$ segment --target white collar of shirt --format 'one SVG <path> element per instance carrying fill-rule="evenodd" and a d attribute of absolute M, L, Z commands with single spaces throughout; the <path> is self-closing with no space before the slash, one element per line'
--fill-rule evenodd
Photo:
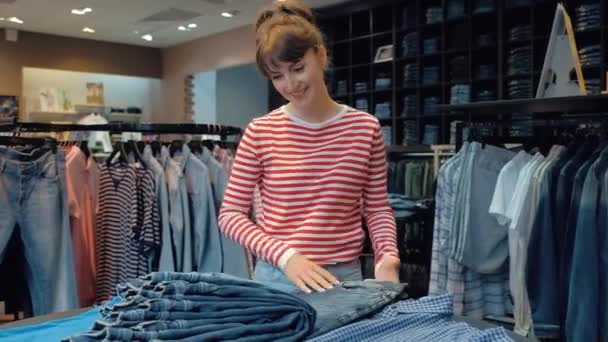
<path fill-rule="evenodd" d="M 339 112 L 333 115 L 325 121 L 318 123 L 312 123 L 305 120 L 294 113 L 290 113 L 287 109 L 286 106 L 282 106 L 281 109 L 291 120 L 303 126 L 311 128 L 321 128 L 326 126 L 340 119 L 344 113 L 348 112 L 348 106 L 342 104 Z"/>

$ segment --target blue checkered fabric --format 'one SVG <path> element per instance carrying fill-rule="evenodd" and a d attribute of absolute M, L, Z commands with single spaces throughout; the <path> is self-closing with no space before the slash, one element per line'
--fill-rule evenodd
<path fill-rule="evenodd" d="M 355 341 L 360 342 L 369 341 L 396 342 L 421 341 L 446 342 L 469 341 L 481 342 L 498 341 L 513 341 L 502 327 L 484 330 L 480 330 L 462 322 L 458 322 L 453 319 L 452 297 L 448 294 L 431 296 L 415 300 L 402 301 L 386 307 L 383 311 L 368 319 L 339 328 L 310 341 L 313 342 L 336 342 L 340 341 L 351 342 Z"/>

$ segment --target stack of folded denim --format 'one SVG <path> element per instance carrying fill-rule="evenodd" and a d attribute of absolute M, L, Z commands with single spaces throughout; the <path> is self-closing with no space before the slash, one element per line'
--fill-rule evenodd
<path fill-rule="evenodd" d="M 429 24 L 439 23 L 443 21 L 443 10 L 441 7 L 437 6 L 432 6 L 434 7 L 429 7 L 426 11 L 426 23 Z"/>
<path fill-rule="evenodd" d="M 412 116 L 417 115 L 417 96 L 415 95 L 408 95 L 403 98 L 403 109 L 401 115 L 404 116 Z"/>
<path fill-rule="evenodd" d="M 438 113 L 438 105 L 440 104 L 440 100 L 439 97 L 433 96 L 429 97 L 425 97 L 423 101 L 423 113 L 426 114 L 434 114 Z"/>
<path fill-rule="evenodd" d="M 423 43 L 423 53 L 427 55 L 430 54 L 435 54 L 439 52 L 439 48 L 440 38 L 438 37 L 432 37 L 434 38 L 429 38 L 424 40 Z"/>
<path fill-rule="evenodd" d="M 424 129 L 423 144 L 426 145 L 434 145 L 439 143 L 439 130 L 440 130 L 439 126 L 435 125 L 431 125 L 427 124 L 428 125 L 424 125 Z"/>
<path fill-rule="evenodd" d="M 496 42 L 494 34 L 490 33 L 482 33 L 477 36 L 477 46 L 480 47 L 488 47 L 495 46 Z"/>
<path fill-rule="evenodd" d="M 375 116 L 380 119 L 387 119 L 391 117 L 391 106 L 390 102 L 380 102 L 382 103 L 377 103 L 375 106 Z"/>
<path fill-rule="evenodd" d="M 354 92 L 357 93 L 366 92 L 368 89 L 368 83 L 366 82 L 355 82 L 354 87 Z"/>
<path fill-rule="evenodd" d="M 417 32 L 414 32 L 407 34 L 403 37 L 402 42 L 402 57 L 415 57 L 417 54 L 417 46 L 418 34 Z"/>
<path fill-rule="evenodd" d="M 471 96 L 471 92 L 470 85 L 462 84 L 458 84 L 451 87 L 450 104 L 463 104 L 470 103 Z"/>
<path fill-rule="evenodd" d="M 406 145 L 412 145 L 417 144 L 419 143 L 419 139 L 417 126 L 416 122 L 408 121 L 404 123 L 403 136 L 403 144 Z"/>
<path fill-rule="evenodd" d="M 348 90 L 348 82 L 345 80 L 339 80 L 338 82 L 337 80 L 336 94 L 339 95 L 343 95 L 347 94 Z"/>
<path fill-rule="evenodd" d="M 495 101 L 497 99 L 494 91 L 485 89 L 479 89 L 477 92 L 476 97 L 475 97 L 477 102 L 491 101 Z"/>
<path fill-rule="evenodd" d="M 465 1 L 463 0 L 448 0 L 447 9 L 447 18 L 451 19 L 456 18 L 464 17 L 465 15 Z"/>
<path fill-rule="evenodd" d="M 390 76 L 386 73 L 379 73 L 376 78 L 375 81 L 375 89 L 387 89 L 391 87 L 391 80 Z"/>
<path fill-rule="evenodd" d="M 528 6 L 532 5 L 533 0 L 505 0 L 506 2 L 505 4 L 507 8 L 512 8 L 517 7 Z"/>
<path fill-rule="evenodd" d="M 415 198 L 402 194 L 396 193 L 388 193 L 388 200 L 390 205 L 393 210 L 395 218 L 401 219 L 406 218 L 412 216 L 419 210 L 428 208 L 427 202 L 418 199 L 423 196 L 418 196 Z M 420 182 L 413 181 L 412 183 L 418 183 L 422 188 L 422 177 L 419 177 Z M 424 164 L 418 163 L 420 165 L 424 168 Z"/>
<path fill-rule="evenodd" d="M 524 136 L 533 136 L 533 127 L 532 123 L 533 117 L 531 114 L 513 113 L 511 118 L 512 122 L 511 127 L 509 131 L 510 136 L 515 136 L 519 137 Z"/>
<path fill-rule="evenodd" d="M 419 70 L 417 64 L 406 64 L 403 69 L 403 86 L 406 87 L 413 87 L 417 86 L 418 82 L 418 74 Z"/>
<path fill-rule="evenodd" d="M 423 81 L 422 83 L 426 85 L 430 84 L 434 84 L 438 83 L 440 79 L 439 72 L 439 66 L 425 66 L 423 69 Z"/>
<path fill-rule="evenodd" d="M 369 111 L 369 107 L 368 100 L 367 98 L 359 98 L 355 100 L 355 107 L 360 110 L 365 112 Z"/>
<path fill-rule="evenodd" d="M 450 63 L 450 80 L 455 82 L 462 81 L 467 81 L 469 78 L 469 67 L 468 58 L 465 56 L 458 56 L 451 59 L 449 63 Z"/>
<path fill-rule="evenodd" d="M 476 71 L 476 75 L 477 79 L 482 80 L 495 79 L 497 76 L 496 64 L 482 64 L 477 66 Z"/>
<path fill-rule="evenodd" d="M 392 127 L 388 126 L 384 126 L 381 128 L 384 139 L 384 142 L 386 146 L 388 146 L 392 145 Z"/>
<path fill-rule="evenodd" d="M 477 0 L 475 6 L 473 13 L 475 14 L 488 13 L 494 12 L 496 9 L 494 0 Z"/>
<path fill-rule="evenodd" d="M 516 75 L 524 75 L 529 73 L 530 68 L 530 64 L 532 56 L 532 50 L 530 46 L 521 46 L 513 49 L 509 51 L 509 56 L 507 62 L 508 66 L 508 70 L 507 74 L 511 76 Z"/>
<path fill-rule="evenodd" d="M 96 321 L 90 332 L 72 337 L 69 341 L 115 341 L 188 340 L 199 341 L 248 339 L 253 341 L 302 340 L 312 335 L 318 329 L 319 334 L 338 327 L 342 324 L 324 327 L 318 310 L 306 301 L 317 303 L 311 298 L 304 299 L 253 281 L 217 273 L 184 273 L 158 272 L 117 285 L 118 294 L 123 298 L 122 302 L 104 307 L 100 310 L 103 320 Z"/>
<path fill-rule="evenodd" d="M 602 89 L 601 86 L 601 80 L 599 79 L 589 79 L 585 81 L 586 88 L 588 96 L 589 95 L 595 95 L 600 94 Z"/>
<path fill-rule="evenodd" d="M 513 80 L 510 80 L 507 85 L 510 100 L 511 99 L 520 99 L 527 98 L 531 97 L 531 93 L 532 87 L 531 81 L 528 79 L 517 79 Z"/>
<path fill-rule="evenodd" d="M 522 26 L 518 26 L 513 28 L 509 30 L 509 34 L 508 41 L 513 42 L 529 40 L 532 38 L 532 27 L 529 25 L 526 25 Z"/>
<path fill-rule="evenodd" d="M 579 52 L 580 61 L 582 66 L 598 66 L 601 62 L 601 49 L 599 44 L 595 45 L 591 45 L 580 49 Z"/>
<path fill-rule="evenodd" d="M 601 19 L 600 2 L 592 4 L 585 4 L 580 6 L 576 8 L 576 12 L 575 31 L 584 31 L 588 30 L 599 29 L 601 25 Z"/>

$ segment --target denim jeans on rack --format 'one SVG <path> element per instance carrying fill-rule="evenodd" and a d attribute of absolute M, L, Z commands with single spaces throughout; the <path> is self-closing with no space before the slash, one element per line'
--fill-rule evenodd
<path fill-rule="evenodd" d="M 43 315 L 48 313 L 75 309 L 78 305 L 71 235 L 70 228 L 66 185 L 65 156 L 63 150 L 59 149 L 55 152 L 40 150 L 34 151 L 38 156 L 33 156 L 6 148 L 0 148 L 0 257 L 2 257 L 15 228 L 19 227 L 19 234 L 23 243 L 25 263 L 27 267 L 26 274 L 34 315 Z"/>

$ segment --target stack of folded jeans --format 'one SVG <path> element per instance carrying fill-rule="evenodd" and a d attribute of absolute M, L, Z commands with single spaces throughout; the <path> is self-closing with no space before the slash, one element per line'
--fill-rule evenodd
<path fill-rule="evenodd" d="M 384 139 L 384 142 L 386 146 L 388 146 L 392 145 L 392 139 L 393 141 L 392 134 L 392 127 L 388 126 L 384 126 L 381 128 Z"/>
<path fill-rule="evenodd" d="M 425 97 L 423 101 L 423 113 L 426 114 L 434 114 L 438 113 L 438 105 L 440 104 L 440 100 L 439 97 L 433 96 L 429 97 Z"/>
<path fill-rule="evenodd" d="M 510 80 L 507 85 L 510 100 L 511 99 L 520 99 L 527 98 L 531 97 L 531 93 L 532 87 L 531 81 L 528 79 L 517 79 L 513 80 Z"/>
<path fill-rule="evenodd" d="M 495 0 L 477 0 L 475 6 L 473 13 L 475 14 L 488 13 L 494 12 L 496 9 L 495 4 Z"/>
<path fill-rule="evenodd" d="M 253 341 L 274 340 L 296 341 L 311 336 L 323 323 L 317 322 L 318 312 L 304 299 L 253 281 L 217 273 L 184 273 L 158 272 L 118 285 L 118 292 L 124 301 L 100 309 L 103 320 L 96 321 L 91 332 L 72 337 L 69 341 L 94 341 L 98 340 L 111 341 L 190 340 L 204 341 L 217 340 L 235 340 L 246 337 Z"/>
<path fill-rule="evenodd" d="M 365 112 L 369 111 L 369 107 L 368 100 L 367 98 L 359 98 L 355 100 L 355 107 L 360 110 Z"/>
<path fill-rule="evenodd" d="M 470 85 L 464 84 L 457 84 L 451 87 L 450 104 L 463 104 L 470 103 L 471 96 L 471 92 Z"/>
<path fill-rule="evenodd" d="M 496 42 L 494 34 L 490 33 L 482 33 L 477 36 L 477 46 L 480 47 L 488 47 L 495 46 Z"/>
<path fill-rule="evenodd" d="M 439 66 L 425 66 L 423 69 L 423 81 L 422 83 L 426 85 L 439 83 L 440 78 L 439 73 Z"/>
<path fill-rule="evenodd" d="M 403 109 L 401 115 L 406 117 L 408 116 L 412 116 L 417 115 L 417 96 L 415 95 L 408 95 L 403 98 Z"/>
<path fill-rule="evenodd" d="M 375 106 L 375 116 L 380 119 L 387 119 L 391 117 L 391 106 L 390 102 L 380 102 L 382 103 L 377 103 Z"/>
<path fill-rule="evenodd" d="M 412 198 L 408 196 L 397 193 L 389 193 L 388 198 L 390 205 L 393 210 L 395 218 L 401 219 L 409 217 L 415 215 L 416 211 L 421 209 L 425 209 L 424 202 L 420 201 L 415 198 Z M 415 183 L 422 185 L 422 181 Z"/>
<path fill-rule="evenodd" d="M 416 122 L 408 121 L 404 123 L 403 134 L 403 144 L 406 145 L 414 145 L 419 143 L 419 139 L 417 126 Z"/>
<path fill-rule="evenodd" d="M 375 89 L 379 90 L 391 88 L 391 79 L 389 74 L 385 73 L 379 73 L 376 78 L 375 81 Z"/>
<path fill-rule="evenodd" d="M 447 9 L 447 18 L 451 19 L 456 18 L 464 17 L 465 15 L 465 1 L 463 0 L 448 0 Z"/>
<path fill-rule="evenodd" d="M 533 0 L 505 0 L 506 2 L 505 4 L 507 8 L 512 8 L 519 7 L 528 6 L 532 5 Z"/>
<path fill-rule="evenodd" d="M 599 79 L 590 79 L 585 81 L 586 88 L 588 96 L 589 95 L 596 95 L 601 93 L 601 80 Z"/>
<path fill-rule="evenodd" d="M 449 63 L 450 63 L 450 77 L 451 81 L 457 82 L 462 81 L 467 81 L 469 78 L 469 67 L 468 58 L 465 56 L 458 56 L 451 59 Z"/>
<path fill-rule="evenodd" d="M 491 101 L 495 101 L 496 99 L 496 95 L 494 91 L 486 89 L 479 89 L 477 92 L 476 97 L 475 97 L 477 102 Z"/>
<path fill-rule="evenodd" d="M 595 45 L 591 45 L 580 49 L 579 52 L 580 61 L 582 66 L 598 66 L 601 62 L 601 49 L 599 44 Z"/>
<path fill-rule="evenodd" d="M 592 4 L 585 4 L 580 6 L 576 8 L 576 12 L 575 31 L 584 31 L 588 30 L 599 29 L 601 25 L 601 19 L 600 2 Z"/>
<path fill-rule="evenodd" d="M 530 64 L 532 57 L 532 51 L 531 46 L 524 46 L 515 48 L 509 51 L 509 56 L 507 61 L 508 65 L 508 70 L 507 74 L 511 76 L 516 75 L 524 75 L 529 73 L 530 68 Z"/>
<path fill-rule="evenodd" d="M 433 6 L 426 9 L 426 23 L 429 24 L 439 23 L 443 21 L 443 10 L 441 7 L 437 6 Z"/>
<path fill-rule="evenodd" d="M 424 129 L 423 144 L 426 145 L 434 145 L 439 143 L 439 126 L 435 125 L 431 125 L 427 124 L 428 125 L 424 125 Z"/>
<path fill-rule="evenodd" d="M 406 64 L 403 69 L 403 86 L 406 87 L 413 87 L 417 86 L 418 82 L 418 74 L 419 70 L 417 64 Z"/>
<path fill-rule="evenodd" d="M 518 137 L 525 136 L 533 136 L 533 127 L 532 123 L 533 117 L 531 114 L 514 113 L 511 118 L 512 122 L 509 132 L 510 136 L 514 136 Z"/>
<path fill-rule="evenodd" d="M 355 93 L 359 93 L 366 92 L 368 89 L 368 83 L 366 82 L 355 82 L 354 87 L 354 91 Z"/>
<path fill-rule="evenodd" d="M 526 25 L 522 26 L 518 26 L 513 28 L 509 30 L 509 35 L 508 40 L 511 42 L 523 41 L 530 40 L 532 37 L 532 27 L 529 25 Z"/>
<path fill-rule="evenodd" d="M 417 46 L 418 34 L 417 32 L 414 32 L 407 34 L 403 37 L 402 42 L 402 57 L 415 57 L 417 54 Z"/>
<path fill-rule="evenodd" d="M 339 80 L 338 82 L 337 80 L 336 94 L 339 95 L 344 95 L 348 93 L 348 82 L 345 80 Z"/>
<path fill-rule="evenodd" d="M 429 38 L 424 40 L 423 43 L 423 53 L 426 55 L 439 53 L 439 48 L 440 38 L 438 37 L 432 37 L 434 38 Z"/>
<path fill-rule="evenodd" d="M 482 64 L 477 66 L 476 71 L 476 75 L 477 79 L 482 80 L 486 80 L 495 79 L 497 76 L 496 64 Z"/>

